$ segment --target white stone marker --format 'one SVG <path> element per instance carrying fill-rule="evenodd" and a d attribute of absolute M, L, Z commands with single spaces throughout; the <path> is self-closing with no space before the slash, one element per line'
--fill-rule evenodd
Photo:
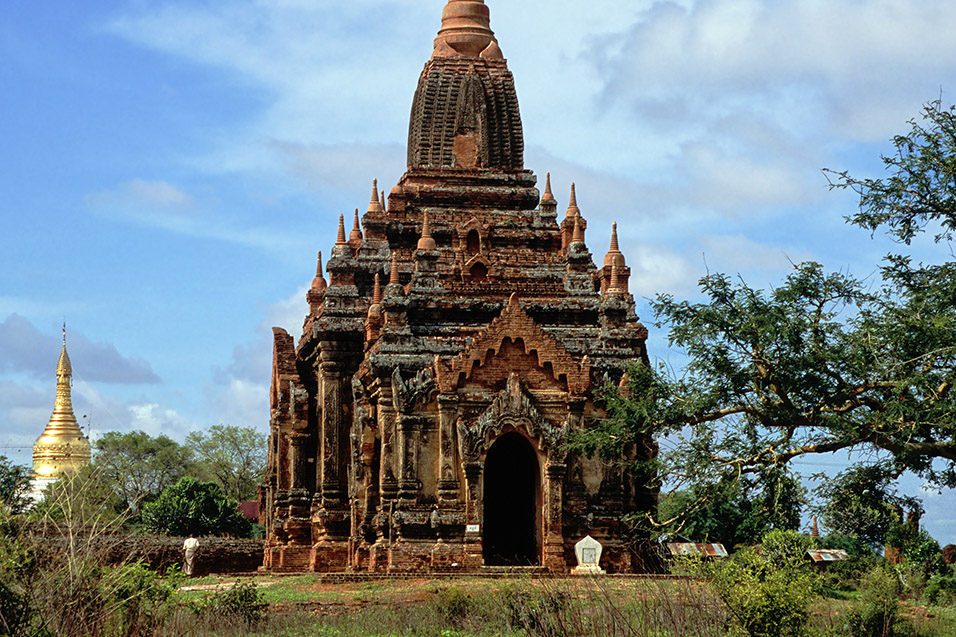
<path fill-rule="evenodd" d="M 603 575 L 606 571 L 599 566 L 603 546 L 597 541 L 589 535 L 575 545 L 575 553 L 578 565 L 572 571 L 572 575 Z"/>

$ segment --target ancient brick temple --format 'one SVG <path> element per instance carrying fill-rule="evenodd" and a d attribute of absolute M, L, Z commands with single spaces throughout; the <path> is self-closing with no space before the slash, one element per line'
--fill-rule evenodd
<path fill-rule="evenodd" d="M 614 232 L 601 268 L 596 267 L 585 241 L 586 226 L 572 192 L 566 215 L 560 221 L 550 185 L 540 195 L 535 175 L 523 165 L 523 135 L 514 81 L 489 24 L 489 9 L 479 0 L 449 0 L 441 28 L 414 95 L 409 132 L 407 171 L 386 199 L 374 186 L 370 206 L 348 235 L 340 217 L 337 241 L 323 273 L 322 258 L 307 298 L 310 309 L 298 344 L 282 329 L 275 328 L 269 471 L 259 499 L 267 536 L 264 567 L 278 571 L 369 571 L 474 570 L 495 565 L 536 565 L 561 574 L 574 565 L 573 545 L 588 533 L 605 545 L 602 566 L 613 572 L 633 569 L 634 557 L 621 540 L 624 515 L 653 506 L 653 492 L 615 464 L 568 452 L 567 433 L 587 427 L 599 413 L 593 400 L 601 384 L 619 381 L 628 363 L 646 361 L 646 329 L 638 322 L 628 287 L 629 273 Z"/>

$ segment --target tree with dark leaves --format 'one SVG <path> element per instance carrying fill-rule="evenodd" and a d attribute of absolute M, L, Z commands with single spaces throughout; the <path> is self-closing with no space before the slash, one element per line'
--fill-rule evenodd
<path fill-rule="evenodd" d="M 673 520 L 655 520 L 656 524 L 675 523 L 701 509 L 719 493 L 718 486 L 755 475 L 759 479 L 798 458 L 837 452 L 869 452 L 871 470 L 891 480 L 908 471 L 939 487 L 956 487 L 956 405 L 951 387 L 956 379 L 956 263 L 915 264 L 910 254 L 892 254 L 885 259 L 881 284 L 866 284 L 843 272 L 828 272 L 818 263 L 800 263 L 779 287 L 763 291 L 724 274 L 709 274 L 699 281 L 705 300 L 695 303 L 660 294 L 652 304 L 658 327 L 668 329 L 670 344 L 686 353 L 689 362 L 679 374 L 665 368 L 631 367 L 624 392 L 611 390 L 605 400 L 609 416 L 576 443 L 584 450 L 608 452 L 653 434 L 664 451 L 650 461 L 660 480 L 673 488 L 686 488 L 696 495 Z M 910 133 L 894 138 L 895 155 L 883 158 L 890 175 L 883 179 L 858 180 L 845 173 L 830 173 L 833 187 L 851 189 L 860 196 L 860 210 L 847 221 L 870 230 L 883 229 L 905 246 L 923 231 L 932 231 L 937 243 L 950 243 L 956 226 L 956 111 L 936 103 L 927 106 L 921 120 L 912 120 Z"/>

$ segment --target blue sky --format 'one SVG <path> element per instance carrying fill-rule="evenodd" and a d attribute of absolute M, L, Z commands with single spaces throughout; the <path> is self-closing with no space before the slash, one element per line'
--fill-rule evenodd
<path fill-rule="evenodd" d="M 175 436 L 220 423 L 267 429 L 272 325 L 299 334 L 317 250 L 331 248 L 338 214 L 365 207 L 373 176 L 387 189 L 401 177 L 411 95 L 440 23 L 442 0 L 86 0 L 4 1 L 0 19 L 0 212 L 0 440 L 8 456 L 29 463 L 28 450 L 51 414 L 61 322 L 68 321 L 78 416 L 91 413 L 95 431 L 140 429 Z M 926 102 L 956 90 L 956 5 L 947 0 L 710 0 L 652 1 L 489 0 L 493 27 L 516 78 L 526 138 L 526 165 L 541 177 L 550 170 L 560 206 L 566 204 L 570 181 L 576 181 L 591 250 L 598 260 L 606 252 L 611 222 L 618 221 L 641 314 L 650 323 L 645 298 L 662 291 L 692 297 L 697 279 L 708 270 L 739 273 L 753 285 L 766 286 L 784 277 L 790 262 L 814 259 L 862 277 L 873 273 L 890 244 L 842 222 L 854 208 L 852 196 L 829 192 L 821 167 L 848 169 L 860 176 L 878 175 L 880 154 Z M 930 530 L 940 534 L 955 521 L 952 496 L 927 495 Z M 651 356 L 680 361 L 652 330 Z M 839 466 L 839 459 L 823 459 L 811 470 Z M 915 249 L 932 259 L 939 248 L 922 244 Z"/>

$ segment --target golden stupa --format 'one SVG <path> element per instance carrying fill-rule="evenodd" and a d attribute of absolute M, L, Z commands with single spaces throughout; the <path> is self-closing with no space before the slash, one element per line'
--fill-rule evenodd
<path fill-rule="evenodd" d="M 87 437 L 82 433 L 73 410 L 71 394 L 72 368 L 66 347 L 66 331 L 64 326 L 63 337 L 63 349 L 57 365 L 57 391 L 54 411 L 45 429 L 33 447 L 33 467 L 35 479 L 44 482 L 51 482 L 64 476 L 75 474 L 91 461 L 91 446 Z"/>

